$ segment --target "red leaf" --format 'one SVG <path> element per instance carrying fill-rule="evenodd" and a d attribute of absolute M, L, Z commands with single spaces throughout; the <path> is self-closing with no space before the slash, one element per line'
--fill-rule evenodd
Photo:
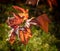
<path fill-rule="evenodd" d="M 29 28 L 23 28 L 26 30 L 20 30 L 20 37 L 21 41 L 23 44 L 27 44 L 29 40 L 32 36 L 31 31 Z"/>
<path fill-rule="evenodd" d="M 27 44 L 29 40 L 32 36 L 30 28 L 26 28 L 26 31 L 24 32 L 25 40 L 25 44 Z"/>
<path fill-rule="evenodd" d="M 13 31 L 10 37 L 9 42 L 11 45 L 15 42 L 16 36 L 14 32 Z"/>
<path fill-rule="evenodd" d="M 11 6 L 15 9 L 21 11 L 24 13 L 26 12 L 26 10 L 20 7 L 16 6 Z"/>
<path fill-rule="evenodd" d="M 26 42 L 25 41 L 24 35 L 23 31 L 19 31 L 19 36 L 21 40 L 22 43 Z"/>
<path fill-rule="evenodd" d="M 58 6 L 57 1 L 58 0 L 47 0 L 48 3 L 51 8 L 52 8 L 52 5 Z"/>
<path fill-rule="evenodd" d="M 24 20 L 28 19 L 28 9 L 25 10 L 25 9 L 17 6 L 13 6 L 13 8 L 17 10 L 22 11 L 22 13 L 18 13 L 18 14 L 20 17 L 24 17 Z"/>
<path fill-rule="evenodd" d="M 23 18 L 22 18 L 14 13 L 13 12 L 13 17 L 12 17 L 8 19 L 6 20 L 8 21 L 6 21 L 9 26 L 20 25 L 22 22 L 23 24 Z"/>
<path fill-rule="evenodd" d="M 38 23 L 42 29 L 46 32 L 48 32 L 48 26 L 50 22 L 51 22 L 46 14 L 44 14 L 42 15 L 38 17 L 37 17 L 36 21 L 37 19 Z"/>
<path fill-rule="evenodd" d="M 13 16 L 16 18 L 12 20 L 14 20 L 14 24 L 17 25 L 21 24 L 22 22 L 23 24 L 23 18 L 20 17 L 14 13 L 13 12 Z"/>

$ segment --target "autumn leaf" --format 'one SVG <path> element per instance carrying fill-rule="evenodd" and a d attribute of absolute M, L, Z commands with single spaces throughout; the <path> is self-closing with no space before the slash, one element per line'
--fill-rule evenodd
<path fill-rule="evenodd" d="M 24 23 L 23 22 L 23 18 L 22 18 L 16 14 L 14 12 L 13 15 L 15 18 L 12 20 L 14 20 L 14 24 L 17 25 Z"/>
<path fill-rule="evenodd" d="M 25 34 L 24 33 L 25 39 L 25 44 L 27 44 L 29 40 L 32 36 L 32 34 L 30 28 L 26 28 L 26 31 L 24 32 Z"/>
<path fill-rule="evenodd" d="M 23 28 L 27 30 L 20 30 L 20 38 L 22 43 L 26 45 L 27 44 L 29 40 L 32 36 L 30 28 Z"/>
<path fill-rule="evenodd" d="M 10 37 L 9 42 L 12 46 L 13 44 L 14 43 L 16 38 L 16 35 L 13 31 Z"/>
<path fill-rule="evenodd" d="M 13 8 L 22 12 L 25 13 L 25 9 L 22 8 L 17 6 L 12 6 Z"/>
<path fill-rule="evenodd" d="M 27 20 L 29 16 L 28 13 L 28 9 L 24 10 L 26 9 L 16 6 L 13 6 L 13 8 L 22 12 L 23 13 L 19 13 L 17 14 L 21 17 L 25 17 L 24 18 L 23 20 Z"/>
<path fill-rule="evenodd" d="M 58 0 L 47 0 L 48 3 L 51 8 L 54 6 L 52 5 L 57 6 L 58 6 L 57 1 Z"/>
<path fill-rule="evenodd" d="M 24 35 L 23 31 L 19 31 L 19 36 L 22 43 L 26 42 L 25 41 Z"/>
<path fill-rule="evenodd" d="M 37 20 L 40 27 L 46 32 L 48 32 L 48 26 L 50 22 L 51 22 L 46 14 L 44 14 L 42 15 L 37 17 L 36 20 Z"/>

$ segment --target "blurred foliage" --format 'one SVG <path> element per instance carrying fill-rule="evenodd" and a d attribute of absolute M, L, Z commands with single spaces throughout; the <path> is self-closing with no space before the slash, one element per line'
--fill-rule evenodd
<path fill-rule="evenodd" d="M 56 45 L 55 45 L 57 38 L 56 40 L 55 36 L 50 34 L 51 33 L 46 33 L 42 31 L 42 30 L 37 28 L 34 26 L 30 27 L 33 28 L 31 30 L 33 34 L 33 36 L 29 41 L 27 45 L 25 45 L 21 44 L 17 39 L 13 45 L 11 45 L 6 41 L 8 33 L 9 29 L 10 30 L 6 24 L 2 24 L 0 27 L 0 51 L 57 51 Z"/>
<path fill-rule="evenodd" d="M 4 4 L 0 3 L 0 51 L 58 51 L 58 47 L 60 50 L 60 29 L 59 22 L 58 24 L 56 20 L 55 19 L 57 18 L 54 18 L 58 16 L 59 17 L 58 13 L 59 13 L 57 10 L 49 8 L 48 6 L 42 4 L 36 7 L 30 6 L 26 6 L 28 5 L 22 4 L 14 3 L 10 1 L 15 1 L 13 0 L 9 1 L 11 2 L 10 4 Z M 13 45 L 10 45 L 9 42 L 6 41 L 6 40 L 8 37 L 8 33 L 10 29 L 10 27 L 9 29 L 6 23 L 6 20 L 8 16 L 11 16 L 11 12 L 17 12 L 13 9 L 12 8 L 13 5 L 17 5 L 22 7 L 26 9 L 29 9 L 29 15 L 30 17 L 35 16 L 35 17 L 44 13 L 47 13 L 52 22 L 49 26 L 49 31 L 51 32 L 47 33 L 46 33 L 38 27 L 34 26 L 31 27 L 31 29 L 33 36 L 30 40 L 27 45 L 25 45 L 21 44 L 17 39 Z"/>

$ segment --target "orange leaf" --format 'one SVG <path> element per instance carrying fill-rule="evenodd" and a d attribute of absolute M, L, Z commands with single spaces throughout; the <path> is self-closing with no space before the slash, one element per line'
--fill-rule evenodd
<path fill-rule="evenodd" d="M 23 31 L 20 30 L 19 32 L 19 36 L 21 40 L 22 43 L 26 42 L 25 41 L 24 35 Z"/>
<path fill-rule="evenodd" d="M 15 42 L 16 36 L 14 32 L 13 32 L 10 37 L 9 41 L 11 45 Z"/>
<path fill-rule="evenodd" d="M 23 24 L 23 18 L 22 18 L 16 14 L 14 13 L 13 12 L 13 17 L 10 18 L 10 16 L 8 20 L 7 18 L 7 21 L 6 21 L 9 26 L 20 25 L 22 22 Z"/>
<path fill-rule="evenodd" d="M 21 11 L 24 13 L 26 12 L 23 8 L 16 6 L 11 6 L 15 9 Z"/>
<path fill-rule="evenodd" d="M 32 36 L 30 28 L 26 28 L 26 31 L 24 32 L 25 40 L 25 44 L 27 44 L 29 40 Z"/>
<path fill-rule="evenodd" d="M 12 20 L 14 20 L 14 24 L 17 25 L 21 24 L 23 22 L 23 18 L 20 17 L 14 13 L 13 12 L 13 16 L 16 18 Z"/>
<path fill-rule="evenodd" d="M 22 43 L 26 45 L 28 43 L 29 40 L 33 36 L 31 35 L 31 30 L 27 28 L 26 28 L 26 30 L 22 30 L 20 31 L 20 38 Z M 24 28 L 25 29 L 25 28 Z"/>
<path fill-rule="evenodd" d="M 38 23 L 42 29 L 46 32 L 48 32 L 48 26 L 51 21 L 49 19 L 46 14 L 44 14 L 38 17 L 37 18 Z"/>
<path fill-rule="evenodd" d="M 17 10 L 22 11 L 22 13 L 18 13 L 18 14 L 20 17 L 24 17 L 23 21 L 24 20 L 28 19 L 28 9 L 26 9 L 26 10 L 22 8 L 17 6 L 13 6 L 13 8 Z"/>
<path fill-rule="evenodd" d="M 27 20 L 29 16 L 28 13 L 18 13 L 19 16 L 24 18 L 23 19 L 23 20 Z"/>

